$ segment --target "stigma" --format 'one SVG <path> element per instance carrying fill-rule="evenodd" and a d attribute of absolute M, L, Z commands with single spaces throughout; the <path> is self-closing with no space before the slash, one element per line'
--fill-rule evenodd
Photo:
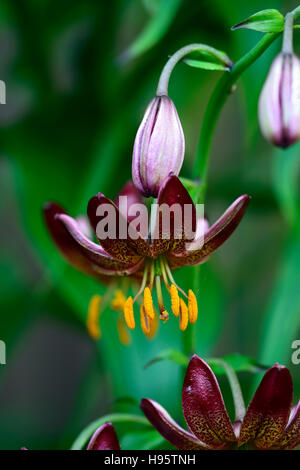
<path fill-rule="evenodd" d="M 179 322 L 179 328 L 182 332 L 187 328 L 189 323 L 192 324 L 196 322 L 198 315 L 198 309 L 196 297 L 193 291 L 189 288 L 188 295 L 176 284 L 167 260 L 163 254 L 156 259 L 147 260 L 145 266 L 143 278 L 139 290 L 133 299 L 130 295 L 124 303 L 124 319 L 129 329 L 134 330 L 136 326 L 134 311 L 134 305 L 138 300 L 140 304 L 140 322 L 143 333 L 148 337 L 154 329 L 154 325 L 159 318 L 164 324 L 169 320 L 170 316 L 168 310 L 165 306 L 162 290 L 162 281 L 164 284 L 169 296 L 170 309 L 174 316 L 178 318 Z M 153 293 L 154 288 L 156 292 L 156 297 L 159 316 L 154 306 Z M 185 300 L 180 295 L 181 293 Z"/>

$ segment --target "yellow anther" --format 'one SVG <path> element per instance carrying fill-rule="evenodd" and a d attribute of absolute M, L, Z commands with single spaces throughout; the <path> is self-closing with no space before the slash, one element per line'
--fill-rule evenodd
<path fill-rule="evenodd" d="M 169 315 L 167 311 L 165 310 L 163 310 L 160 315 L 160 318 L 164 323 L 169 320 Z"/>
<path fill-rule="evenodd" d="M 122 290 L 119 289 L 114 292 L 114 297 L 111 302 L 111 308 L 116 311 L 123 311 L 125 306 L 126 298 Z"/>
<path fill-rule="evenodd" d="M 151 320 L 146 313 L 143 303 L 140 308 L 140 316 L 141 326 L 142 330 L 145 335 L 149 335 L 151 330 L 150 326 L 150 322 Z"/>
<path fill-rule="evenodd" d="M 180 300 L 180 307 L 179 324 L 180 330 L 183 331 L 187 328 L 188 324 L 188 316 L 189 318 L 188 308 L 185 303 L 181 298 Z"/>
<path fill-rule="evenodd" d="M 131 342 L 131 337 L 125 322 L 123 317 L 121 316 L 119 316 L 117 320 L 117 328 L 119 339 L 122 344 L 126 346 L 130 344 Z"/>
<path fill-rule="evenodd" d="M 151 288 L 147 287 L 144 290 L 144 307 L 146 315 L 151 319 L 154 319 L 155 315 L 153 305 L 153 301 L 150 289 Z"/>
<path fill-rule="evenodd" d="M 91 299 L 89 303 L 88 310 L 88 314 L 86 322 L 86 326 L 88 331 L 90 335 L 93 339 L 99 339 L 101 336 L 101 332 L 99 322 L 101 297 L 98 295 L 94 295 Z"/>
<path fill-rule="evenodd" d="M 133 310 L 133 300 L 131 296 L 125 301 L 124 308 L 124 315 L 125 321 L 127 325 L 130 329 L 134 329 L 135 327 L 135 322 Z"/>
<path fill-rule="evenodd" d="M 196 296 L 192 290 L 189 290 L 188 295 L 188 304 L 189 318 L 189 322 L 192 324 L 196 322 L 198 315 L 198 308 Z"/>
<path fill-rule="evenodd" d="M 156 335 L 158 331 L 159 325 L 159 323 L 157 315 L 156 314 L 153 320 L 150 319 L 150 331 L 148 335 L 147 336 L 148 339 L 153 339 Z"/>
<path fill-rule="evenodd" d="M 177 317 L 178 317 L 180 308 L 180 305 L 178 291 L 177 287 L 173 284 L 172 284 L 170 288 L 171 306 L 173 314 Z"/>

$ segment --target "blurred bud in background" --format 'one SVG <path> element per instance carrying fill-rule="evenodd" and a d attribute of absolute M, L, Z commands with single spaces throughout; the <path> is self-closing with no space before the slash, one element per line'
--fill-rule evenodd
<path fill-rule="evenodd" d="M 261 130 L 264 136 L 270 143 L 283 148 L 287 147 L 299 140 L 300 136 L 300 60 L 295 54 L 282 52 L 274 60 L 260 96 L 259 103 L 259 121 Z"/>
<path fill-rule="evenodd" d="M 134 183 L 138 190 L 146 197 L 157 197 L 161 185 L 164 180 L 171 172 L 178 176 L 183 162 L 185 147 L 184 135 L 177 111 L 173 102 L 168 96 L 157 96 L 151 101 L 146 110 L 144 117 L 136 135 L 133 152 L 132 173 Z"/>

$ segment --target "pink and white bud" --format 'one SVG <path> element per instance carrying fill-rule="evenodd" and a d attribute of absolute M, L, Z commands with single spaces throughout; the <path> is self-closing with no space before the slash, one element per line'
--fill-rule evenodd
<path fill-rule="evenodd" d="M 270 143 L 283 148 L 287 147 L 299 140 L 300 136 L 300 60 L 294 53 L 280 53 L 274 60 L 260 96 L 259 103 L 259 121 L 261 130 L 264 136 Z"/>
<path fill-rule="evenodd" d="M 169 97 L 165 96 L 156 96 L 150 103 L 147 108 L 141 124 L 136 135 L 133 152 L 132 173 L 133 181 L 137 189 L 146 197 L 157 197 L 161 184 L 170 173 L 179 174 L 183 162 L 185 147 L 185 142 L 182 128 L 175 105 Z"/>

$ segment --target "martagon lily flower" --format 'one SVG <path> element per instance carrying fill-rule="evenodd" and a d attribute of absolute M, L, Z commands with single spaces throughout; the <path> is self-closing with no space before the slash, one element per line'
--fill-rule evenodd
<path fill-rule="evenodd" d="M 250 449 L 279 449 L 284 450 L 296 448 L 300 443 L 300 402 L 291 409 L 293 394 L 293 387 L 291 375 L 286 367 L 276 364 L 266 372 L 251 401 L 243 418 L 232 424 L 227 413 L 224 402 L 216 377 L 206 362 L 194 355 L 189 364 L 182 389 L 182 403 L 184 416 L 189 428 L 188 431 L 182 428 L 174 421 L 163 407 L 153 400 L 145 399 L 141 400 L 141 408 L 148 419 L 163 437 L 180 450 L 220 450 L 237 448 L 244 446 Z"/>
<path fill-rule="evenodd" d="M 155 231 L 157 238 L 152 238 L 149 231 L 144 237 L 133 224 L 137 219 L 129 215 L 132 203 L 142 198 L 132 184 L 127 184 L 127 189 L 120 194 L 130 194 L 127 214 L 119 206 L 100 192 L 89 201 L 87 212 L 90 223 L 96 235 L 98 222 L 103 222 L 104 216 L 97 215 L 100 208 L 111 209 L 116 212 L 116 226 L 113 234 L 107 233 L 105 237 L 98 237 L 99 245 L 83 234 L 77 220 L 68 215 L 61 207 L 53 203 L 46 204 L 44 212 L 47 225 L 54 241 L 61 252 L 73 266 L 102 281 L 113 280 L 124 276 L 141 284 L 134 298 L 130 296 L 126 299 L 126 293 L 118 288 L 112 305 L 117 309 L 123 310 L 126 323 L 130 329 L 135 329 L 135 320 L 133 306 L 135 301 L 143 294 L 143 301 L 140 307 L 141 328 L 146 335 L 150 335 L 157 317 L 153 303 L 152 292 L 155 284 L 160 317 L 165 322 L 169 316 L 163 300 L 161 280 L 163 280 L 171 299 L 171 308 L 174 315 L 179 318 L 180 329 L 184 330 L 188 324 L 196 321 L 198 313 L 196 297 L 190 288 L 187 295 L 175 282 L 172 272 L 182 266 L 196 265 L 205 262 L 213 252 L 227 240 L 242 219 L 250 198 L 246 195 L 241 196 L 232 204 L 218 221 L 205 231 L 202 244 L 198 239 L 198 228 L 206 225 L 202 217 L 197 220 L 196 209 L 189 194 L 177 176 L 171 174 L 164 181 L 160 188 L 157 200 L 157 213 Z M 160 212 L 161 207 L 171 207 L 176 203 L 182 210 L 181 224 L 175 224 L 175 216 L 171 214 L 170 226 L 166 230 Z M 124 237 L 120 228 L 126 226 L 128 236 Z M 186 205 L 190 208 L 188 217 L 184 217 Z M 178 290 L 187 300 L 188 306 L 179 295 Z M 95 316 L 91 308 L 91 317 Z"/>

